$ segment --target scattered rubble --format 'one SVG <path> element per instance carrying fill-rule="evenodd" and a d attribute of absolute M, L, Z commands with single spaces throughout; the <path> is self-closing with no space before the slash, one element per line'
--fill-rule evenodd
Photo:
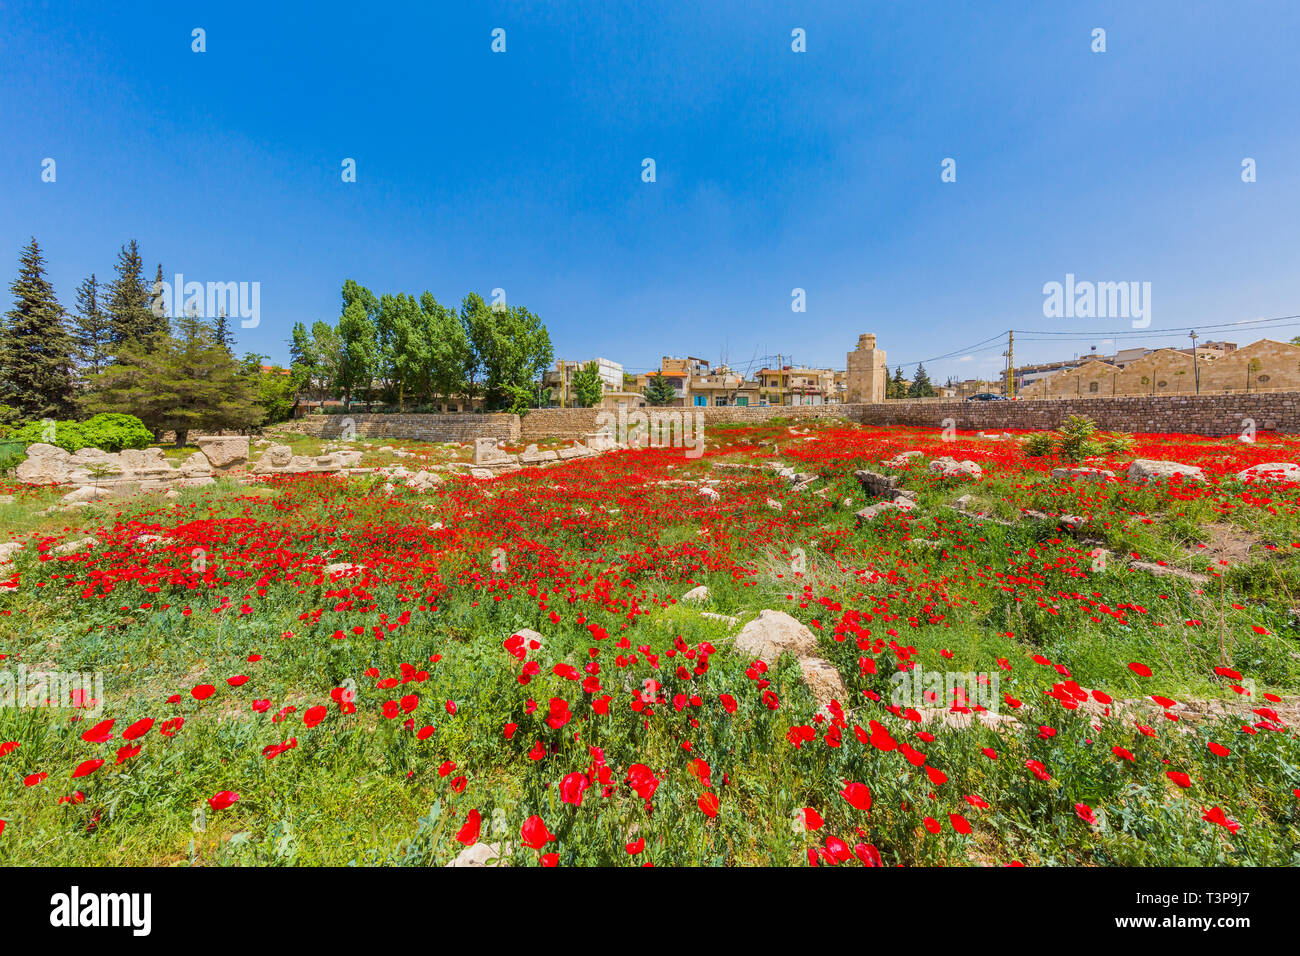
<path fill-rule="evenodd" d="M 445 867 L 503 867 L 508 866 L 508 860 L 512 848 L 507 844 L 477 842 L 460 851 L 453 860 L 447 863 Z"/>
<path fill-rule="evenodd" d="M 1300 464 L 1289 462 L 1272 462 L 1255 465 L 1240 472 L 1236 476 L 1239 481 L 1263 481 L 1300 482 Z"/>
<path fill-rule="evenodd" d="M 1051 477 L 1056 480 L 1081 480 L 1102 483 L 1116 479 L 1115 473 L 1107 469 L 1088 467 L 1063 467 L 1053 469 Z"/>
<path fill-rule="evenodd" d="M 684 602 L 693 603 L 706 603 L 710 597 L 710 592 L 708 587 L 704 585 L 700 585 L 686 592 L 680 600 Z"/>
<path fill-rule="evenodd" d="M 976 462 L 969 460 L 959 461 L 949 456 L 945 456 L 931 460 L 928 467 L 930 472 L 945 478 L 956 477 L 969 477 L 977 481 L 981 480 L 983 474 L 982 469 Z"/>
<path fill-rule="evenodd" d="M 892 500 L 880 502 L 866 507 L 855 513 L 859 525 L 871 520 L 883 513 L 892 510 L 899 510 L 905 512 L 911 511 L 917 507 L 916 503 L 910 498 L 900 495 Z"/>
<path fill-rule="evenodd" d="M 881 463 L 888 467 L 899 468 L 903 468 L 908 466 L 912 458 L 923 457 L 924 453 L 918 450 L 907 450 Z"/>
<path fill-rule="evenodd" d="M 1139 459 L 1131 463 L 1127 472 L 1128 481 L 1139 483 L 1148 483 L 1159 480 L 1167 480 L 1180 475 L 1183 481 L 1204 481 L 1205 477 L 1201 468 L 1172 461 Z"/>
<path fill-rule="evenodd" d="M 736 637 L 734 648 L 748 657 L 762 660 L 771 667 L 784 652 L 792 654 L 798 662 L 804 678 L 819 706 L 825 706 L 830 700 L 844 697 L 847 691 L 841 676 L 832 664 L 816 656 L 817 644 L 815 635 L 804 625 L 786 613 L 765 608 L 758 617 L 747 624 Z"/>

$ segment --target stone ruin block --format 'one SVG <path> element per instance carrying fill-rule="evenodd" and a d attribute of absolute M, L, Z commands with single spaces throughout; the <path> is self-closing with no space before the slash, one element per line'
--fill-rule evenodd
<path fill-rule="evenodd" d="M 570 460 L 576 458 L 590 456 L 593 452 L 578 441 L 574 441 L 570 447 L 560 449 L 557 456 L 562 460 Z"/>
<path fill-rule="evenodd" d="M 192 440 L 209 461 L 213 469 L 219 472 L 229 471 L 244 465 L 249 457 L 249 436 L 199 436 Z"/>
<path fill-rule="evenodd" d="M 539 451 L 536 444 L 530 444 L 519 456 L 519 461 L 524 464 L 538 464 L 557 461 L 558 457 L 557 453 L 553 450 Z"/>
<path fill-rule="evenodd" d="M 606 432 L 596 432 L 584 436 L 586 443 L 586 447 L 592 451 L 598 453 L 612 451 L 617 448 L 617 444 L 613 437 Z"/>
<path fill-rule="evenodd" d="M 501 441 L 490 437 L 480 437 L 475 439 L 472 467 L 496 470 L 513 470 L 519 467 L 519 459 L 516 455 L 507 453 L 500 448 Z"/>

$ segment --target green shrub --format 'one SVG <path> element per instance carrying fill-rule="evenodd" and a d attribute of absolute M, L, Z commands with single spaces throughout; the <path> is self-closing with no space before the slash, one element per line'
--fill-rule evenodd
<path fill-rule="evenodd" d="M 21 442 L 0 438 L 0 473 L 4 473 L 17 466 L 25 457 L 24 451 L 25 447 Z"/>
<path fill-rule="evenodd" d="M 1027 457 L 1043 457 L 1052 453 L 1055 446 L 1055 435 L 1050 432 L 1036 432 L 1028 437 L 1024 443 L 1024 451 Z"/>
<path fill-rule="evenodd" d="M 1125 433 L 1106 434 L 1098 432 L 1096 423 L 1088 416 L 1072 415 L 1065 420 L 1056 432 L 1036 432 L 1022 444 L 1027 457 L 1042 457 L 1054 454 L 1065 462 L 1077 464 L 1090 457 L 1101 454 L 1110 455 L 1119 455 L 1130 451 L 1135 443 L 1133 437 Z"/>
<path fill-rule="evenodd" d="M 108 452 L 115 452 L 127 448 L 144 448 L 153 443 L 153 435 L 138 417 L 126 414 L 104 413 L 96 415 L 84 422 L 63 421 L 51 422 L 32 422 L 15 431 L 11 437 L 26 444 L 42 442 L 52 444 L 71 452 L 87 447 L 96 447 Z M 49 424 L 53 424 L 53 435 L 48 434 Z"/>
<path fill-rule="evenodd" d="M 1111 456 L 1121 456 L 1131 452 L 1135 444 L 1135 438 L 1129 433 L 1113 433 L 1101 437 L 1099 441 L 1099 447 L 1102 453 Z"/>
<path fill-rule="evenodd" d="M 1064 461 L 1077 464 L 1097 451 L 1097 443 L 1093 440 L 1097 427 L 1095 422 L 1087 416 L 1071 415 L 1063 422 L 1058 431 L 1057 444 L 1057 454 Z"/>

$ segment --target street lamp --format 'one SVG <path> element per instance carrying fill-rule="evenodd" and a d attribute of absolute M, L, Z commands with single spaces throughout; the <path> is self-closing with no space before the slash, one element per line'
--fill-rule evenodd
<path fill-rule="evenodd" d="M 1194 330 L 1190 330 L 1189 335 L 1191 339 L 1194 364 L 1194 373 L 1196 394 L 1199 395 L 1199 372 L 1198 355 L 1196 345 L 1197 334 Z"/>

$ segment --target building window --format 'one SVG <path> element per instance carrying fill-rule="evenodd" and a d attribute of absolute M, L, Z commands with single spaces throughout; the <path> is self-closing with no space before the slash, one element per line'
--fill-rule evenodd
<path fill-rule="evenodd" d="M 1262 374 L 1257 376 L 1256 381 L 1262 384 L 1269 382 L 1270 376 L 1266 374 Z"/>
<path fill-rule="evenodd" d="M 1089 391 L 1094 393 L 1099 391 L 1099 382 L 1094 381 L 1089 383 Z"/>

